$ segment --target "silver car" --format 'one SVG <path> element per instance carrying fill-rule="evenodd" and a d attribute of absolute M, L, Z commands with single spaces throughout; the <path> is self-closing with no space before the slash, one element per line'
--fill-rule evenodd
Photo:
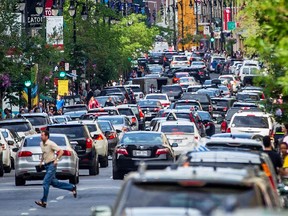
<path fill-rule="evenodd" d="M 39 134 L 35 134 L 37 135 L 26 136 L 20 148 L 17 153 L 15 163 L 15 185 L 18 186 L 25 185 L 26 180 L 42 180 L 45 175 L 45 171 L 37 172 L 35 166 L 39 165 L 41 159 L 42 153 L 40 146 L 41 139 Z M 50 140 L 54 141 L 60 148 L 64 150 L 64 153 L 57 165 L 56 177 L 59 179 L 69 179 L 69 182 L 76 185 L 79 181 L 79 159 L 76 153 L 72 147 L 66 135 L 60 134 L 50 134 Z"/>

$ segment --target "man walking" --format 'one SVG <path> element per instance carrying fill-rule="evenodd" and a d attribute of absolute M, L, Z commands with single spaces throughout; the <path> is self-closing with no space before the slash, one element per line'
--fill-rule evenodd
<path fill-rule="evenodd" d="M 41 168 L 43 161 L 46 171 L 46 173 L 43 182 L 43 187 L 44 193 L 42 199 L 39 201 L 35 201 L 36 204 L 44 208 L 46 208 L 49 191 L 50 184 L 54 187 L 61 189 L 72 191 L 74 197 L 76 198 L 77 196 L 77 192 L 76 185 L 68 184 L 70 183 L 62 182 L 58 181 L 55 176 L 57 167 L 57 164 L 63 154 L 63 150 L 59 148 L 57 144 L 50 140 L 49 139 L 49 132 L 47 131 L 42 131 L 41 134 L 41 138 L 42 142 L 40 144 L 42 152 L 42 157 L 39 165 Z M 59 154 L 55 155 L 55 153 L 56 152 Z"/>

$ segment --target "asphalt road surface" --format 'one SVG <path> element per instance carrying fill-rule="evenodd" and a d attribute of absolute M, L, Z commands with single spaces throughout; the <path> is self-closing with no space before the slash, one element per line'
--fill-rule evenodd
<path fill-rule="evenodd" d="M 79 216 L 86 215 L 90 215 L 90 207 L 97 205 L 113 205 L 117 194 L 121 186 L 122 182 L 121 180 L 113 180 L 112 176 L 111 159 L 107 168 L 100 168 L 100 175 L 96 176 L 89 176 L 87 170 L 80 170 L 80 182 L 77 186 L 78 192 L 77 198 L 74 198 L 71 192 L 50 187 L 50 190 L 47 207 L 46 209 L 38 206 L 33 202 L 41 199 L 43 192 L 42 185 L 42 181 L 27 181 L 25 186 L 15 186 L 14 181 L 14 169 L 9 174 L 5 173 L 4 177 L 0 178 L 0 207 L 1 211 L 0 215 L 5 216 L 17 216 L 25 215 L 34 216 L 39 215 L 43 216 L 60 215 L 75 215 Z"/>

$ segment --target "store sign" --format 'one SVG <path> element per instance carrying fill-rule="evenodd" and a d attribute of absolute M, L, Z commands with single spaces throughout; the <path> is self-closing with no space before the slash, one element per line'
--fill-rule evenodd
<path fill-rule="evenodd" d="M 26 21 L 28 25 L 28 27 L 41 27 L 43 22 L 43 16 L 36 13 L 36 9 L 35 8 L 38 1 L 39 0 L 28 0 L 30 1 L 26 1 L 27 13 Z M 52 16 L 52 11 L 51 9 L 53 4 L 53 0 L 46 0 L 45 10 L 44 15 L 47 16 Z"/>
<path fill-rule="evenodd" d="M 59 47 L 63 47 L 63 16 L 49 16 L 47 17 L 46 18 L 46 39 L 47 44 L 51 44 L 51 45 Z"/>

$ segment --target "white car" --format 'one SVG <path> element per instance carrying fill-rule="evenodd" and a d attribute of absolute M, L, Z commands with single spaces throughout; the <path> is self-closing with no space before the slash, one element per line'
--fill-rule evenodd
<path fill-rule="evenodd" d="M 196 81 L 194 77 L 182 77 L 179 79 L 179 83 L 182 87 L 182 85 L 188 85 L 190 86 L 197 85 L 200 83 L 196 82 Z"/>
<path fill-rule="evenodd" d="M 176 55 L 178 56 L 174 56 L 173 55 L 172 60 L 170 64 L 170 68 L 186 67 L 189 67 L 190 66 L 190 62 L 186 56 Z"/>
<path fill-rule="evenodd" d="M 98 155 L 98 159 L 100 164 L 100 167 L 108 167 L 108 141 L 105 135 L 100 128 L 99 124 L 96 121 L 84 120 L 80 122 L 84 123 L 83 124 L 87 125 L 87 126 L 92 138 L 93 138 L 96 150 Z"/>
<path fill-rule="evenodd" d="M 226 80 L 228 81 L 230 85 L 228 85 L 228 89 L 230 86 L 230 90 L 234 91 L 232 92 L 237 92 L 238 90 L 238 88 L 239 90 L 241 86 L 241 82 L 239 80 L 238 81 L 234 75 L 223 75 L 219 76 L 219 79 L 222 80 Z"/>
<path fill-rule="evenodd" d="M 157 94 L 151 93 L 152 94 L 147 94 L 144 99 L 146 100 L 147 99 L 154 99 L 159 100 L 162 106 L 165 107 L 169 107 L 171 103 L 167 95 L 168 94 L 160 94 L 162 93 Z"/>
<path fill-rule="evenodd" d="M 232 117 L 227 130 L 228 131 L 225 132 L 234 134 L 239 133 L 246 133 L 258 135 L 263 136 L 270 136 L 273 134 L 274 130 L 275 121 L 271 115 L 263 112 L 240 112 L 242 111 L 235 113 Z"/>
<path fill-rule="evenodd" d="M 259 75 L 260 72 L 260 68 L 259 67 L 251 66 L 242 66 L 240 69 L 239 76 L 241 81 L 243 81 L 245 76 L 255 76 Z"/>
<path fill-rule="evenodd" d="M 243 65 L 241 66 L 245 67 L 243 66 L 248 67 L 252 67 L 250 66 L 255 67 L 260 67 L 259 62 L 254 60 L 244 60 L 243 63 Z"/>
<path fill-rule="evenodd" d="M 2 160 L 3 169 L 4 169 L 5 173 L 10 173 L 11 171 L 11 156 L 10 149 L 8 143 L 4 137 L 2 133 L 0 133 L 0 147 L 2 150 L 2 159 L 0 157 L 0 160 Z M 1 173 L 0 174 L 2 174 L 3 177 L 3 173 Z M 10 142 L 9 143 L 10 145 Z"/>
<path fill-rule="evenodd" d="M 131 88 L 133 91 L 134 95 L 136 99 L 136 101 L 138 101 L 144 98 L 144 94 L 142 91 L 141 92 L 140 85 L 134 84 L 135 85 L 130 84 L 129 85 L 125 85 L 123 86 L 127 89 Z"/>
<path fill-rule="evenodd" d="M 205 63 L 202 61 L 192 61 L 191 64 L 191 66 L 196 66 L 204 68 L 206 67 Z"/>
<path fill-rule="evenodd" d="M 159 127 L 154 129 L 157 131 L 162 132 L 166 135 L 168 139 L 171 144 L 176 143 L 178 144 L 178 147 L 173 147 L 174 152 L 177 157 L 181 154 L 186 152 L 194 148 L 194 147 L 199 145 L 199 142 L 201 138 L 200 134 L 195 124 L 195 123 L 189 121 L 179 120 L 177 121 L 167 121 L 161 122 L 156 126 Z"/>
<path fill-rule="evenodd" d="M 229 67 L 229 73 L 231 74 L 235 74 L 235 72 L 237 65 L 244 63 L 241 61 L 233 61 L 232 65 L 230 66 Z"/>

